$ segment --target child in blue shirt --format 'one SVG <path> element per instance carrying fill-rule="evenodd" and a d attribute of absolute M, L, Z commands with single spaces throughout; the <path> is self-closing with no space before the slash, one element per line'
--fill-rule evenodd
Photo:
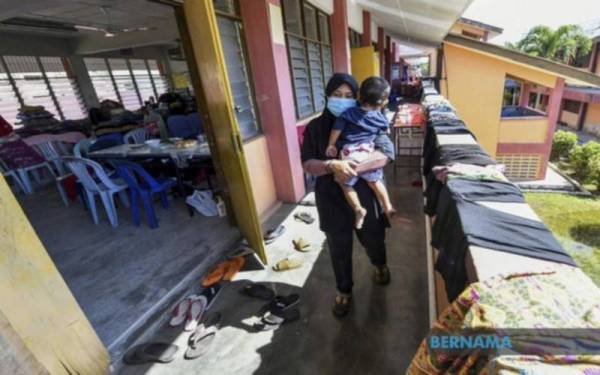
<path fill-rule="evenodd" d="M 368 159 L 370 155 L 374 150 L 374 139 L 382 132 L 388 132 L 389 128 L 388 121 L 381 111 L 386 104 L 391 88 L 385 79 L 378 77 L 369 77 L 360 85 L 358 105 L 343 112 L 336 120 L 331 131 L 326 154 L 330 157 L 336 157 L 339 149 L 340 159 L 350 160 L 356 163 L 360 163 Z M 383 180 L 383 168 L 364 172 L 340 185 L 349 204 L 355 212 L 355 228 L 361 229 L 367 211 L 361 204 L 357 194 L 353 187 L 360 177 L 366 181 L 380 202 L 386 215 L 391 218 L 396 212 L 390 200 L 388 192 Z"/>

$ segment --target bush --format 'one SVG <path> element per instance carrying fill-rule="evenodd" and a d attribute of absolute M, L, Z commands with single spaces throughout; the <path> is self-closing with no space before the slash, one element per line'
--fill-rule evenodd
<path fill-rule="evenodd" d="M 575 172 L 576 177 L 579 181 L 584 183 L 589 182 L 594 178 L 591 175 L 590 167 L 592 160 L 599 156 L 600 156 L 600 144 L 591 140 L 582 146 L 577 145 L 572 150 L 570 154 L 569 161 Z"/>
<path fill-rule="evenodd" d="M 551 155 L 551 160 L 557 160 L 568 157 L 571 151 L 577 144 L 578 139 L 576 134 L 571 132 L 563 131 L 559 131 L 554 134 Z"/>
<path fill-rule="evenodd" d="M 600 191 L 600 153 L 599 155 L 595 155 L 589 162 L 589 181 L 595 185 L 596 185 L 596 191 Z"/>

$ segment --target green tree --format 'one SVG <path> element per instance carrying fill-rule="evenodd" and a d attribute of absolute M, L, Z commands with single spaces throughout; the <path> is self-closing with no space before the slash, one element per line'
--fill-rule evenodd
<path fill-rule="evenodd" d="M 509 49 L 515 47 L 520 50 L 531 55 L 546 58 L 567 64 L 586 55 L 590 52 L 592 45 L 591 39 L 585 35 L 582 29 L 576 25 L 564 25 L 555 30 L 547 26 L 540 25 L 532 28 L 526 35 L 526 36 L 514 45 L 508 45 Z"/>

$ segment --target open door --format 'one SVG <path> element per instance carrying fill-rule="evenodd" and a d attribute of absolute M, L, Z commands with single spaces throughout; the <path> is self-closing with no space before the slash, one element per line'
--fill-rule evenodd
<path fill-rule="evenodd" d="M 249 243 L 257 252 L 261 260 L 266 264 L 267 262 L 261 227 L 254 200 L 243 149 L 242 141 L 234 110 L 233 97 L 231 91 L 215 13 L 212 1 L 197 1 L 185 0 L 182 6 L 174 7 L 181 38 L 198 104 L 203 114 L 206 133 L 210 144 L 216 170 L 219 176 L 225 183 L 225 192 L 228 198 L 228 213 L 232 213 L 239 230 Z"/>

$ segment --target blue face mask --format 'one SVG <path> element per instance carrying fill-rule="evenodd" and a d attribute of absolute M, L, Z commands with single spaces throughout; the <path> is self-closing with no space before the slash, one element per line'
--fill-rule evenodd
<path fill-rule="evenodd" d="M 337 117 L 342 114 L 346 110 L 355 106 L 356 104 L 356 100 L 352 98 L 353 99 L 333 97 L 328 97 L 327 108 L 333 115 Z"/>

